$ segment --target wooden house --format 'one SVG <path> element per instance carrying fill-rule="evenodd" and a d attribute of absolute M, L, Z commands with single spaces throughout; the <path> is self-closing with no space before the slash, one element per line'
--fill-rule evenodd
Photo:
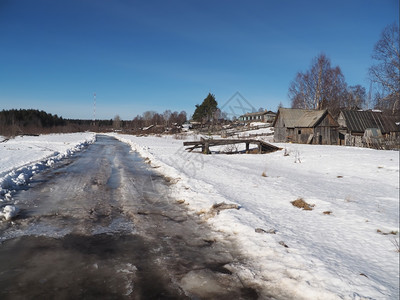
<path fill-rule="evenodd" d="M 274 122 L 272 126 L 274 127 L 274 142 L 288 142 L 308 144 L 316 144 L 333 145 L 337 144 L 338 138 L 338 124 L 327 110 L 312 110 L 296 109 L 280 108 L 277 114 Z"/>
<path fill-rule="evenodd" d="M 273 122 L 275 119 L 276 113 L 273 113 L 275 112 L 264 110 L 266 111 L 259 112 L 247 113 L 239 117 L 239 120 L 243 122 L 256 122 L 273 123 Z"/>
<path fill-rule="evenodd" d="M 381 111 L 344 110 L 340 112 L 338 119 L 339 129 L 339 144 L 343 145 L 360 147 L 365 146 L 365 140 L 364 136 L 367 130 L 371 132 L 379 132 L 380 138 L 390 141 L 394 141 L 398 139 L 400 135 L 400 128 L 395 122 L 400 120 L 396 117 L 384 115 Z"/>

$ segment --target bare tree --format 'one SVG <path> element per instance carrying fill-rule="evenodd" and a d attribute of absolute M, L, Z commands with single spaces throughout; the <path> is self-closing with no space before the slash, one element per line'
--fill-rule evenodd
<path fill-rule="evenodd" d="M 310 69 L 304 73 L 300 72 L 296 75 L 295 79 L 291 82 L 288 93 L 292 103 L 292 108 L 321 109 L 338 109 L 342 100 L 345 95 L 346 87 L 346 83 L 343 75 L 339 67 L 332 68 L 329 58 L 327 58 L 325 54 L 321 54 L 312 60 L 312 64 Z"/>
<path fill-rule="evenodd" d="M 324 101 L 322 105 L 321 109 L 329 109 L 334 115 L 339 113 L 341 107 L 346 95 L 347 89 L 347 85 L 344 76 L 341 71 L 340 67 L 336 66 L 336 67 L 329 70 L 327 75 L 327 80 L 325 83 L 325 94 Z"/>
<path fill-rule="evenodd" d="M 308 74 L 304 74 L 300 72 L 296 74 L 296 78 L 291 82 L 288 93 L 292 103 L 292 108 L 310 108 L 309 101 L 311 97 L 310 95 L 310 91 L 308 87 Z"/>
<path fill-rule="evenodd" d="M 222 113 L 220 109 L 218 107 L 214 112 L 212 118 L 212 120 L 214 124 L 218 123 L 219 119 L 221 119 L 222 115 Z"/>
<path fill-rule="evenodd" d="M 367 106 L 367 94 L 365 88 L 360 85 L 356 85 L 354 86 L 350 86 L 347 91 L 346 96 L 343 103 L 341 104 L 341 108 L 352 109 L 359 109 L 363 108 Z"/>
<path fill-rule="evenodd" d="M 169 127 L 171 123 L 171 121 L 170 121 L 172 113 L 171 110 L 165 110 L 163 114 L 163 118 L 165 123 L 165 126 Z"/>
<path fill-rule="evenodd" d="M 399 108 L 400 90 L 400 61 L 399 38 L 399 26 L 394 23 L 385 28 L 382 33 L 379 41 L 375 45 L 373 51 L 372 58 L 378 62 L 369 68 L 370 79 L 381 88 L 382 92 L 379 96 L 378 101 L 386 101 L 391 103 L 393 113 Z"/>
<path fill-rule="evenodd" d="M 155 125 L 162 125 L 164 122 L 163 116 L 161 114 L 157 113 L 155 113 L 152 118 L 152 124 Z"/>
<path fill-rule="evenodd" d="M 143 114 L 143 116 L 144 126 L 148 126 L 152 124 L 153 118 L 156 113 L 155 111 L 145 111 Z"/>
<path fill-rule="evenodd" d="M 178 121 L 178 115 L 179 115 L 177 111 L 175 111 L 171 113 L 170 119 L 170 123 L 173 124 L 177 123 Z"/>
<path fill-rule="evenodd" d="M 132 121 L 131 123 L 132 129 L 137 130 L 143 127 L 144 126 L 144 122 L 143 118 L 139 115 L 137 115 Z"/>
<path fill-rule="evenodd" d="M 119 128 L 120 130 L 121 124 L 121 120 L 119 115 L 116 115 L 113 120 L 113 128 L 118 130 Z"/>
<path fill-rule="evenodd" d="M 185 111 L 181 111 L 178 115 L 177 119 L 177 123 L 180 125 L 184 124 L 187 120 L 187 113 Z"/>

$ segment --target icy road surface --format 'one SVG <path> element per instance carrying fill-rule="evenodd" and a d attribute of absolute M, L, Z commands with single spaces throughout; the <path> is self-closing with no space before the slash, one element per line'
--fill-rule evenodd
<path fill-rule="evenodd" d="M 30 187 L 17 193 L 14 198 L 20 210 L 18 217 L 11 222 L 0 222 L 0 299 L 76 299 L 81 298 L 124 299 L 194 299 L 200 298 L 237 299 L 257 299 L 257 289 L 250 286 L 245 286 L 229 267 L 230 263 L 238 264 L 242 260 L 232 241 L 207 227 L 206 223 L 194 215 L 188 214 L 184 203 L 179 203 L 169 195 L 168 181 L 153 170 L 127 145 L 111 137 L 98 136 L 96 142 L 72 158 L 64 160 L 56 166 L 33 177 Z"/>

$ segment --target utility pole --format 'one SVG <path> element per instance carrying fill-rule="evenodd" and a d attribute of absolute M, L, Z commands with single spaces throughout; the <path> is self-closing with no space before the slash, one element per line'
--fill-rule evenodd
<path fill-rule="evenodd" d="M 95 126 L 96 114 L 96 93 L 94 93 L 94 99 L 93 106 L 94 104 L 93 109 L 93 121 L 92 119 L 93 126 Z"/>

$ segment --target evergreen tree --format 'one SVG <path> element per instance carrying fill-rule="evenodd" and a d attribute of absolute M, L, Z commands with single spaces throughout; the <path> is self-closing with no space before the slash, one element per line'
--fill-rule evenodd
<path fill-rule="evenodd" d="M 195 111 L 193 115 L 193 120 L 199 122 L 207 122 L 213 119 L 213 116 L 217 109 L 218 104 L 213 94 L 209 93 L 207 97 L 206 97 L 201 105 L 196 105 L 196 107 Z"/>

